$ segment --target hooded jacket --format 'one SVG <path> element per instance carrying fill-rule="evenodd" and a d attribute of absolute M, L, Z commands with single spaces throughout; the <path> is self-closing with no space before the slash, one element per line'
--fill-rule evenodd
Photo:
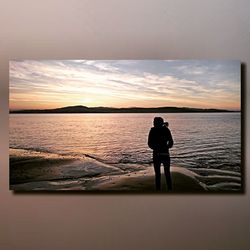
<path fill-rule="evenodd" d="M 155 152 L 164 153 L 168 153 L 170 148 L 173 146 L 173 139 L 170 131 L 166 126 L 162 126 L 158 127 L 158 126 L 156 127 L 152 127 L 149 133 L 148 140 L 148 146 Z"/>

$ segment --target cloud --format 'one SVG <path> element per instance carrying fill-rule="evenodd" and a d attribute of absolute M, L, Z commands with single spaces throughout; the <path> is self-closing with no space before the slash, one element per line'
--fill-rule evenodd
<path fill-rule="evenodd" d="M 34 103 L 36 100 L 50 103 L 56 106 L 56 99 L 61 105 L 70 103 L 73 105 L 79 104 L 88 105 L 96 105 L 105 106 L 107 102 L 111 106 L 123 105 L 132 106 L 149 106 L 153 103 L 166 106 L 172 103 L 178 106 L 183 106 L 184 103 L 188 103 L 198 107 L 198 106 L 223 108 L 223 103 L 228 103 L 227 97 L 238 106 L 233 108 L 240 108 L 240 73 L 239 62 L 235 61 L 173 61 L 147 60 L 143 61 L 135 60 L 131 61 L 127 60 L 116 61 L 110 60 L 101 61 L 71 60 L 56 60 L 42 61 L 27 60 L 23 61 L 10 61 L 10 103 L 12 107 L 26 105 L 28 101 Z"/>

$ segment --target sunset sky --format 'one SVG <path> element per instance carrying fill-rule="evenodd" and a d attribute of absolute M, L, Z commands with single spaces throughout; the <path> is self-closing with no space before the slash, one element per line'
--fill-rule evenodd
<path fill-rule="evenodd" d="M 22 61 L 10 61 L 10 95 L 9 104 L 11 110 L 22 109 L 35 109 L 54 108 L 67 106 L 82 105 L 90 107 L 104 106 L 109 107 L 154 107 L 169 106 L 184 107 L 207 108 L 215 108 L 235 110 L 240 110 L 240 61 L 184 60 L 109 60 L 92 61 L 88 60 L 24 60 Z"/>

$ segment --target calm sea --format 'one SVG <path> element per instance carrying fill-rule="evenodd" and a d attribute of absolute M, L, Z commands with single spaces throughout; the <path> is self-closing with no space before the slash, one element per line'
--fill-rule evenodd
<path fill-rule="evenodd" d="M 62 154 L 77 155 L 86 155 L 109 164 L 122 163 L 134 163 L 147 164 L 152 163 L 152 153 L 147 144 L 148 135 L 154 116 L 161 116 L 168 122 L 174 141 L 174 145 L 171 151 L 171 160 L 172 164 L 188 168 L 197 169 L 211 169 L 228 170 L 236 172 L 241 172 L 241 113 L 193 113 L 149 114 L 10 114 L 10 147 Z"/>

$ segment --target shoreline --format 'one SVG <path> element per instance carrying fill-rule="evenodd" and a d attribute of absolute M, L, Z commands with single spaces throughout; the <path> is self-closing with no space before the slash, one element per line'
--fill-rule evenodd
<path fill-rule="evenodd" d="M 106 164 L 95 159 L 85 156 L 79 157 L 21 149 L 16 149 L 10 148 L 10 190 L 17 191 L 74 191 L 97 192 L 113 192 L 136 193 L 158 193 L 155 189 L 155 177 L 152 165 L 134 164 Z M 170 193 L 204 193 L 227 192 L 240 192 L 240 177 L 237 173 L 229 172 L 224 172 L 221 170 L 202 170 L 197 169 L 197 171 L 178 166 L 171 165 L 171 173 L 173 185 L 173 189 Z M 161 168 L 162 192 L 167 194 L 164 172 Z M 201 175 L 198 173 L 206 171 L 206 175 Z M 209 171 L 212 175 L 207 175 Z"/>
<path fill-rule="evenodd" d="M 139 167 L 136 169 L 128 164 L 127 171 L 97 161 L 89 158 L 78 158 L 62 156 L 55 154 L 24 150 L 20 149 L 10 149 L 10 157 L 11 177 L 16 180 L 10 186 L 12 190 L 75 190 L 98 191 L 155 192 L 154 174 L 153 167 Z M 184 192 L 203 191 L 206 189 L 194 178 L 194 173 L 184 168 L 171 166 L 171 172 L 173 183 L 173 192 L 178 191 Z M 165 178 L 162 172 L 162 189 L 164 192 Z M 95 173 L 90 174 L 93 168 Z M 100 168 L 100 174 L 98 174 L 98 168 Z M 106 168 L 107 174 L 104 173 Z"/>

